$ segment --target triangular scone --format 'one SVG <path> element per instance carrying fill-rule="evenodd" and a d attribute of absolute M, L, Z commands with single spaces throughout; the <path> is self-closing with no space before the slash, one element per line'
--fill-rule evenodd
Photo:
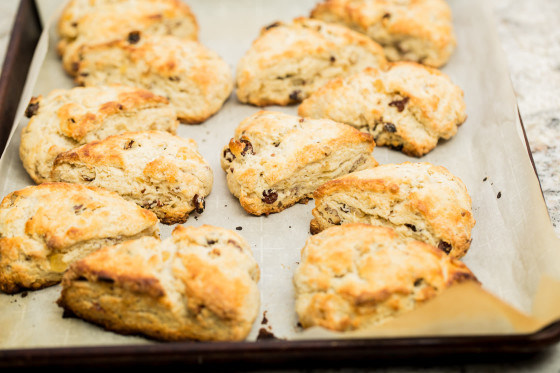
<path fill-rule="evenodd" d="M 277 22 L 262 29 L 260 36 L 253 42 L 251 47 L 239 62 L 236 74 L 237 96 L 241 102 L 259 106 L 272 105 L 286 105 L 298 103 L 318 88 L 333 78 L 349 75 L 370 66 L 383 68 L 387 64 L 382 48 L 370 39 L 345 27 L 306 18 L 297 18 L 288 23 Z"/>
<path fill-rule="evenodd" d="M 105 248 L 74 264 L 65 275 L 58 304 L 66 310 L 85 320 L 102 326 L 109 330 L 125 334 L 140 334 L 159 340 L 174 341 L 191 339 L 206 341 L 235 341 L 245 339 L 250 331 L 260 309 L 260 296 L 258 286 L 260 272 L 247 241 L 236 233 L 226 229 L 205 225 L 197 228 L 177 226 L 170 237 L 164 241 L 148 238 L 141 239 Z"/>
<path fill-rule="evenodd" d="M 176 109 L 178 118 L 181 122 L 194 124 L 203 122 L 218 111 L 229 97 L 233 88 L 233 80 L 229 65 L 215 52 L 196 41 L 183 40 L 172 36 L 158 36 L 138 35 L 138 37 L 89 46 L 84 46 L 81 51 L 81 58 L 76 67 L 76 83 L 85 86 L 113 84 L 120 84 L 141 87 L 167 98 Z"/>
<path fill-rule="evenodd" d="M 174 107 L 163 97 L 155 95 L 149 91 L 143 89 L 121 86 L 95 86 L 91 87 L 77 87 L 70 89 L 57 89 L 44 96 L 32 97 L 25 114 L 32 119 L 22 131 L 19 152 L 24 168 L 36 183 L 48 181 L 53 162 L 58 154 L 92 141 L 103 139 L 111 135 L 132 131 L 154 130 L 165 131 L 174 135 L 179 124 Z"/>
<path fill-rule="evenodd" d="M 366 35 L 383 46 L 387 57 L 391 61 L 397 61 L 404 60 L 418 62 L 434 67 L 440 67 L 446 64 L 456 47 L 456 39 L 454 34 L 451 10 L 446 0 L 325 0 L 314 8 L 311 13 L 311 17 L 343 25 Z"/>
<path fill-rule="evenodd" d="M 463 181 L 441 166 L 436 166 L 426 162 L 420 163 L 405 162 L 400 164 L 387 164 L 354 173 L 328 182 L 320 186 L 314 194 L 315 206 L 312 212 L 314 218 L 311 222 L 311 233 L 317 233 L 331 226 L 357 222 L 392 227 L 400 236 L 425 242 L 441 249 L 453 257 L 460 258 L 464 256 L 469 248 L 472 240 L 471 233 L 475 223 L 473 216 L 471 198 Z"/>
<path fill-rule="evenodd" d="M 314 120 L 272 111 L 261 111 L 242 121 L 236 130 L 234 136 L 222 151 L 221 165 L 227 176 L 227 184 L 232 194 L 238 198 L 243 208 L 252 215 L 259 215 L 279 212 L 298 202 L 307 201 L 318 186 L 327 181 L 357 170 L 378 165 L 372 154 L 375 145 L 371 136 L 346 125 L 327 120 Z"/>
<path fill-rule="evenodd" d="M 153 213 L 123 199 L 117 194 L 103 189 L 74 184 L 56 183 L 44 183 L 37 186 L 30 186 L 5 196 L 0 206 L 0 290 L 10 294 L 23 290 L 36 290 L 59 283 L 63 274 L 71 263 L 104 246 L 111 245 L 127 240 L 147 236 L 159 237 L 158 219 Z"/>
<path fill-rule="evenodd" d="M 204 198 L 212 192 L 213 174 L 209 165 L 199 152 L 195 141 L 172 135 L 166 132 L 152 131 L 143 131 L 111 136 L 103 140 L 90 143 L 61 154 L 55 159 L 51 175 L 51 180 L 98 186 L 111 190 L 147 209 L 153 211 L 164 224 L 184 223 L 193 210 L 201 214 L 205 206 Z"/>
<path fill-rule="evenodd" d="M 433 298 L 452 285 L 466 281 L 479 282 L 474 275 L 465 264 L 458 260 L 447 256 L 443 251 L 419 241 L 405 240 L 390 228 L 355 223 L 330 228 L 315 236 L 310 237 L 302 250 L 301 259 L 294 275 L 294 281 L 296 297 L 295 306 L 301 325 L 305 328 L 317 326 L 341 332 L 364 329 L 371 326 L 382 324 L 412 310 Z"/>
<path fill-rule="evenodd" d="M 132 38 L 142 35 L 172 35 L 184 40 L 198 40 L 198 25 L 195 17 L 188 5 L 179 0 L 71 0 L 63 10 L 58 22 L 58 31 L 60 38 L 57 48 L 59 53 L 63 58 L 63 65 L 68 74 L 75 75 L 77 71 L 76 67 L 80 59 L 80 51 L 84 45 L 90 45 L 101 44 L 121 39 Z"/>
<path fill-rule="evenodd" d="M 440 138 L 448 140 L 456 134 L 458 128 L 467 118 L 462 89 L 453 83 L 447 75 L 439 70 L 411 62 L 400 62 L 391 64 L 386 71 L 370 68 L 346 78 L 333 80 L 322 87 L 300 105 L 298 109 L 299 115 L 312 118 L 327 118 L 351 125 L 374 136 L 377 145 L 390 147 L 412 156 L 421 157 L 435 148 Z"/>

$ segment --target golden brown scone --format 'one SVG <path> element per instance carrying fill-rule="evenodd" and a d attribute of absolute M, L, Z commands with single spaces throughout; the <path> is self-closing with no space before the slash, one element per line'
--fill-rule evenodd
<path fill-rule="evenodd" d="M 75 66 L 80 62 L 80 52 L 84 45 L 90 45 L 101 44 L 121 39 L 129 38 L 133 39 L 141 35 L 172 35 L 184 40 L 198 40 L 198 25 L 195 17 L 188 5 L 179 0 L 72 0 L 65 6 L 58 23 L 58 31 L 60 38 L 57 48 L 58 52 L 63 58 L 63 67 L 71 76 L 76 74 Z"/>
<path fill-rule="evenodd" d="M 226 229 L 205 225 L 198 228 L 177 226 L 170 237 L 163 242 L 149 237 L 105 248 L 74 264 L 64 277 L 58 304 L 66 310 L 85 320 L 99 325 L 109 330 L 125 334 L 140 334 L 157 340 L 174 341 L 190 339 L 206 341 L 235 341 L 245 339 L 251 329 L 260 307 L 260 297 L 258 285 L 260 274 L 258 266 L 245 239 L 234 232 Z"/>
<path fill-rule="evenodd" d="M 273 111 L 259 111 L 241 122 L 229 144 L 222 150 L 221 165 L 227 176 L 227 184 L 232 194 L 239 199 L 242 207 L 250 214 L 259 215 L 279 212 L 298 202 L 307 202 L 316 188 L 324 182 L 357 170 L 378 165 L 371 153 L 375 145 L 371 136 L 346 125 L 327 120 L 313 120 Z"/>
<path fill-rule="evenodd" d="M 349 77 L 336 79 L 328 83 L 302 102 L 298 109 L 299 115 L 312 118 L 326 118 L 351 125 L 374 136 L 376 145 L 390 147 L 411 156 L 421 157 L 435 148 L 440 138 L 448 140 L 456 134 L 458 128 L 467 118 L 462 89 L 453 83 L 447 75 L 439 70 L 411 62 L 396 62 L 384 71 L 378 69 L 370 68 Z"/>
<path fill-rule="evenodd" d="M 357 222 L 391 227 L 403 237 L 421 241 L 440 248 L 452 257 L 460 258 L 465 255 L 471 244 L 471 232 L 475 224 L 472 211 L 472 203 L 466 187 L 462 180 L 449 172 L 446 168 L 425 162 L 417 163 L 406 162 L 399 164 L 386 164 L 354 173 L 325 183 L 314 192 L 315 207 L 312 211 L 314 218 L 310 223 L 312 233 L 317 233 L 331 226 Z"/>
<path fill-rule="evenodd" d="M 59 283 L 63 274 L 71 263 L 104 246 L 145 236 L 159 237 L 158 221 L 155 214 L 121 198 L 118 194 L 99 188 L 73 184 L 57 183 L 45 183 L 37 186 L 30 186 L 9 194 L 3 199 L 0 208 L 0 290 L 7 293 L 15 293 L 22 290 L 36 290 Z"/>
<path fill-rule="evenodd" d="M 446 64 L 456 47 L 456 39 L 454 34 L 451 9 L 445 0 L 325 0 L 314 8 L 311 13 L 312 18 L 344 25 L 356 31 L 366 35 L 383 46 L 387 58 L 391 61 L 404 60 L 418 62 L 437 68 Z"/>
<path fill-rule="evenodd" d="M 175 106 L 179 120 L 189 124 L 201 123 L 219 111 L 233 89 L 233 80 L 230 67 L 218 54 L 196 41 L 189 41 L 170 36 L 155 36 L 141 35 L 137 38 L 122 40 L 83 47 L 81 51 L 81 60 L 76 66 L 76 83 L 83 86 L 119 84 L 141 87 L 167 98 L 171 104 Z"/>
<path fill-rule="evenodd" d="M 370 66 L 383 68 L 387 64 L 382 48 L 370 39 L 345 27 L 316 20 L 300 17 L 288 23 L 277 22 L 262 29 L 260 35 L 239 62 L 236 74 L 237 97 L 242 102 L 258 106 L 275 105 L 287 105 L 297 103 L 309 96 L 315 90 L 333 78 L 349 75 Z"/>
<path fill-rule="evenodd" d="M 199 152 L 195 141 L 172 135 L 166 132 L 154 131 L 144 131 L 142 132 L 129 132 L 119 135 L 111 136 L 103 140 L 89 143 L 58 155 L 54 162 L 50 179 L 58 181 L 98 186 L 118 193 L 126 199 L 154 212 L 163 224 L 184 223 L 193 210 L 201 214 L 205 206 L 204 198 L 212 191 L 213 174 L 209 165 Z"/>
<path fill-rule="evenodd" d="M 294 276 L 294 281 L 296 296 L 296 311 L 303 328 L 318 326 L 341 332 L 361 329 L 381 324 L 412 310 L 423 303 L 437 296 L 440 292 L 454 284 L 466 281 L 478 281 L 472 272 L 460 261 L 446 255 L 443 251 L 419 241 L 405 240 L 390 228 L 357 223 L 334 226 L 308 239 L 301 253 L 301 260 Z"/>
<path fill-rule="evenodd" d="M 36 183 L 41 183 L 49 180 L 52 164 L 57 155 L 81 145 L 113 135 L 131 131 L 153 130 L 166 131 L 174 135 L 179 124 L 175 109 L 164 97 L 158 96 L 144 89 L 121 86 L 96 86 L 92 87 L 77 87 L 70 89 L 55 89 L 44 96 L 32 97 L 25 114 L 32 119 L 22 131 L 19 155 L 25 169 Z"/>

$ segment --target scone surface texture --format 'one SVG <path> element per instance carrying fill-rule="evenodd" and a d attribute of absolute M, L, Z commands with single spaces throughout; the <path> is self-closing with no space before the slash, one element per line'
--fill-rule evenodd
<path fill-rule="evenodd" d="M 174 135 L 179 124 L 175 108 L 164 98 L 144 89 L 122 86 L 95 86 L 91 87 L 77 87 L 69 89 L 55 89 L 44 96 L 32 97 L 26 112 L 30 120 L 22 132 L 19 153 L 24 167 L 35 183 L 49 181 L 53 162 L 57 155 L 84 144 L 124 132 L 151 130 L 166 131 Z"/>
<path fill-rule="evenodd" d="M 413 61 L 439 68 L 446 64 L 453 53 L 457 43 L 454 32 L 451 10 L 446 0 L 325 0 L 314 8 L 311 13 L 312 18 L 343 25 L 368 36 L 383 46 L 387 58 L 391 61 Z"/>
<path fill-rule="evenodd" d="M 361 329 L 382 324 L 404 313 L 411 311 L 421 304 L 435 297 L 444 289 L 456 283 L 469 280 L 478 281 L 465 264 L 458 260 L 447 256 L 444 252 L 434 247 L 418 241 L 404 240 L 390 228 L 357 223 L 334 226 L 308 239 L 302 251 L 300 262 L 294 276 L 296 299 L 295 305 L 300 324 L 305 328 L 317 326 L 341 332 Z"/>
<path fill-rule="evenodd" d="M 103 189 L 74 184 L 56 183 L 45 183 L 35 186 L 30 186 L 11 193 L 4 197 L 0 206 L 0 290 L 7 293 L 13 293 L 23 290 L 36 290 L 59 283 L 64 272 L 71 263 L 104 246 L 121 242 L 127 239 L 159 235 L 158 220 L 155 214 L 121 198 L 118 194 Z"/>
<path fill-rule="evenodd" d="M 147 209 L 153 211 L 164 224 L 184 223 L 193 210 L 201 214 L 204 209 L 206 196 L 212 191 L 213 174 L 209 165 L 198 151 L 198 146 L 194 140 L 180 137 L 159 131 L 141 131 L 112 136 L 100 141 L 95 141 L 61 154 L 55 160 L 51 176 L 52 180 L 98 186 L 111 190 Z"/>
<path fill-rule="evenodd" d="M 379 45 L 363 35 L 341 26 L 307 18 L 297 18 L 290 22 L 277 22 L 262 29 L 259 37 L 254 40 L 250 48 L 238 63 L 236 74 L 237 98 L 242 102 L 258 106 L 295 104 L 306 98 L 311 93 L 331 79 L 360 71 L 369 66 L 384 68 L 387 63 L 382 49 Z"/>
<path fill-rule="evenodd" d="M 196 41 L 182 40 L 172 36 L 154 36 L 142 35 L 136 40 L 120 40 L 99 45 L 85 46 L 81 52 L 82 58 L 77 66 L 75 82 L 79 85 L 87 86 L 109 84 L 120 84 L 141 87 L 167 98 L 176 109 L 179 120 L 184 123 L 195 124 L 203 122 L 220 110 L 225 101 L 229 98 L 233 88 L 233 80 L 230 66 L 215 52 Z"/>
<path fill-rule="evenodd" d="M 473 215 L 471 198 L 463 181 L 443 167 L 424 162 L 406 162 L 399 164 L 387 164 L 361 171 L 327 182 L 319 187 L 314 194 L 315 207 L 312 211 L 311 232 L 317 233 L 331 226 L 357 222 L 390 227 L 403 237 L 421 241 L 441 249 L 453 257 L 460 258 L 464 256 L 470 247 L 475 220 Z"/>
<path fill-rule="evenodd" d="M 122 334 L 140 334 L 157 340 L 174 341 L 191 339 L 205 341 L 233 341 L 246 339 L 260 308 L 260 295 L 258 287 L 260 272 L 249 245 L 243 237 L 230 230 L 207 225 L 196 227 L 177 226 L 170 237 L 162 241 L 150 238 L 145 238 L 105 248 L 91 255 L 72 266 L 63 279 L 61 296 L 57 302 L 60 306 L 85 320 Z"/>
<path fill-rule="evenodd" d="M 221 152 L 221 166 L 226 173 L 228 188 L 249 214 L 258 215 L 280 212 L 298 202 L 306 202 L 318 186 L 327 181 L 359 169 L 377 165 L 372 153 L 375 145 L 371 136 L 346 125 L 327 120 L 314 120 L 283 113 L 263 110 L 252 115 L 243 120 L 236 129 L 233 137 Z"/>
<path fill-rule="evenodd" d="M 372 67 L 348 77 L 332 80 L 301 103 L 298 109 L 299 115 L 314 118 L 327 118 L 351 125 L 374 136 L 377 145 L 390 147 L 411 156 L 420 157 L 434 149 L 438 144 L 439 139 L 449 140 L 456 135 L 458 128 L 467 118 L 465 102 L 462 89 L 451 81 L 447 75 L 439 70 L 411 62 L 391 63 L 389 68 L 384 71 Z"/>

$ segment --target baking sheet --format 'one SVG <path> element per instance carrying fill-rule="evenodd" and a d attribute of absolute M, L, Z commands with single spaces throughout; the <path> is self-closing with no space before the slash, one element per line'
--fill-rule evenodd
<path fill-rule="evenodd" d="M 515 98 L 489 10 L 483 1 L 451 0 L 459 48 L 443 70 L 465 91 L 468 119 L 453 139 L 442 144 L 420 160 L 443 165 L 465 182 L 473 200 L 473 209 L 477 223 L 473 231 L 473 245 L 463 260 L 483 283 L 484 291 L 466 284 L 445 293 L 433 302 L 381 328 L 337 337 L 406 335 L 410 336 L 525 333 L 535 331 L 560 316 L 559 295 L 560 243 L 553 230 L 524 141 Z M 278 214 L 259 217 L 247 215 L 228 190 L 219 163 L 220 152 L 241 120 L 261 109 L 239 103 L 233 94 L 219 113 L 201 125 L 181 125 L 177 134 L 195 139 L 214 172 L 213 192 L 207 199 L 205 212 L 196 219 L 192 215 L 186 225 L 211 224 L 239 231 L 250 243 L 261 270 L 261 312 L 247 340 L 255 340 L 262 327 L 280 339 L 332 338 L 332 334 L 317 329 L 303 333 L 298 329 L 294 306 L 292 276 L 300 257 L 300 251 L 308 237 L 313 200 L 306 205 L 298 204 Z M 153 343 L 143 338 L 117 335 L 76 319 L 62 319 L 62 310 L 55 303 L 61 288 L 56 286 L 43 290 L 15 295 L 0 294 L 0 347 L 4 349 L 17 348 L 137 344 Z M 188 0 L 199 22 L 201 42 L 221 55 L 234 71 L 237 63 L 257 36 L 261 27 L 278 20 L 287 20 L 310 13 L 316 0 L 274 1 L 269 0 L 203 1 Z M 55 50 L 57 38 L 53 25 L 61 6 L 60 0 L 38 1 L 46 27 L 33 61 L 9 143 L 0 162 L 0 189 L 2 196 L 33 183 L 21 165 L 18 154 L 20 132 L 27 122 L 22 113 L 32 95 L 46 94 L 52 89 L 73 87 L 73 82 L 64 72 Z M 385 148 L 375 148 L 374 155 L 381 164 L 419 160 Z M 296 114 L 297 106 L 266 108 Z M 162 225 L 162 238 L 168 237 L 173 227 Z M 266 314 L 267 322 L 264 326 L 260 319 Z"/>

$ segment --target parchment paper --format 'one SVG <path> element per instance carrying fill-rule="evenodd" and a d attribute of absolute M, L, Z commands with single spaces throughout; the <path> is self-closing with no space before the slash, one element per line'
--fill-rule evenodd
<path fill-rule="evenodd" d="M 482 283 L 482 287 L 468 283 L 452 288 L 417 310 L 375 329 L 342 335 L 314 329 L 303 332 L 298 328 L 294 307 L 293 274 L 300 259 L 300 251 L 308 237 L 313 201 L 264 218 L 247 215 L 228 190 L 219 162 L 220 152 L 241 120 L 260 109 L 240 104 L 233 94 L 219 113 L 201 125 L 181 125 L 177 134 L 195 139 L 199 145 L 201 154 L 210 162 L 214 173 L 213 191 L 206 201 L 206 210 L 196 219 L 191 216 L 185 225 L 211 224 L 239 231 L 250 243 L 261 270 L 261 314 L 247 340 L 255 340 L 261 327 L 278 337 L 287 339 L 367 336 L 378 337 L 398 335 L 405 336 L 531 333 L 560 318 L 560 242 L 554 232 L 524 141 L 514 93 L 490 13 L 483 0 L 451 0 L 458 47 L 450 62 L 443 69 L 465 92 L 468 118 L 453 139 L 443 143 L 421 160 L 444 166 L 464 181 L 472 198 L 476 222 L 471 249 L 463 259 Z M 16 348 L 135 344 L 154 343 L 143 338 L 117 335 L 77 319 L 64 319 L 60 308 L 55 303 L 60 291 L 59 285 L 43 290 L 16 295 L 0 294 L 0 347 L 4 349 Z M 199 21 L 201 42 L 221 55 L 234 71 L 237 63 L 263 27 L 273 22 L 308 15 L 316 0 L 252 0 L 222 1 L 188 0 Z M 53 23 L 58 17 L 61 2 L 50 0 L 38 3 L 47 29 L 40 41 L 28 78 L 9 143 L 0 161 L 0 191 L 3 196 L 33 183 L 22 167 L 18 154 L 20 133 L 28 121 L 22 115 L 32 95 L 46 94 L 54 88 L 69 88 L 75 85 L 64 72 L 55 50 L 57 36 Z M 373 153 L 380 164 L 419 160 L 379 146 Z M 298 106 L 266 108 L 296 114 Z M 162 238 L 167 238 L 174 227 L 162 225 Z M 264 326 L 259 318 L 266 314 L 268 322 Z"/>

